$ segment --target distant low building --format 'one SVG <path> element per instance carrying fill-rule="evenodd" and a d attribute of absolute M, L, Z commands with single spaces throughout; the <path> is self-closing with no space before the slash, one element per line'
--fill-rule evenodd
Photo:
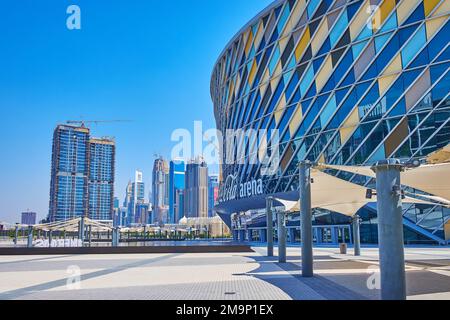
<path fill-rule="evenodd" d="M 32 212 L 28 211 L 29 212 L 22 212 L 21 215 L 21 224 L 26 225 L 35 225 L 36 223 L 37 216 L 36 212 Z"/>
<path fill-rule="evenodd" d="M 218 215 L 214 217 L 193 218 L 189 218 L 183 217 L 179 222 L 179 226 L 190 228 L 195 231 L 199 231 L 202 233 L 208 232 L 210 237 L 214 238 L 225 237 L 229 236 L 231 234 L 230 230 Z"/>

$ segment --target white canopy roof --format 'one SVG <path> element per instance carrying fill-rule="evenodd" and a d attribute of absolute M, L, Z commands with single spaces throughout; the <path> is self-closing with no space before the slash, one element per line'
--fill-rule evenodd
<path fill-rule="evenodd" d="M 321 208 L 340 213 L 348 216 L 352 216 L 356 214 L 358 210 L 368 203 L 376 201 L 376 197 L 369 199 L 366 198 L 366 194 L 367 188 L 344 180 L 315 169 L 311 169 L 311 177 L 314 181 L 311 185 L 312 208 Z M 300 211 L 300 201 L 290 201 L 276 198 L 278 202 L 282 203 L 286 211 L 291 212 Z M 416 199 L 407 196 L 402 202 L 409 203 L 418 203 L 429 204 L 429 202 Z"/>
<path fill-rule="evenodd" d="M 442 163 L 440 164 L 435 164 L 425 165 L 412 169 L 408 169 L 404 172 L 401 173 L 401 182 L 402 184 L 431 194 L 438 197 L 442 198 L 447 201 L 450 201 L 450 163 Z M 371 170 L 371 167 L 365 166 L 360 167 L 352 166 L 338 166 L 321 164 L 320 166 L 323 168 L 333 169 L 370 177 L 374 178 L 376 177 L 375 173 Z"/>

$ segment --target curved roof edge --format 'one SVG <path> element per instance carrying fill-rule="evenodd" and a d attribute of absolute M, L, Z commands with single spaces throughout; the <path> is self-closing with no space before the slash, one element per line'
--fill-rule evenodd
<path fill-rule="evenodd" d="M 246 29 L 252 25 L 263 16 L 275 7 L 280 4 L 286 2 L 286 0 L 275 0 L 260 12 L 248 22 L 237 32 L 227 44 L 220 54 L 214 65 L 212 74 L 214 71 L 216 67 L 220 60 L 229 48 L 233 43 Z"/>

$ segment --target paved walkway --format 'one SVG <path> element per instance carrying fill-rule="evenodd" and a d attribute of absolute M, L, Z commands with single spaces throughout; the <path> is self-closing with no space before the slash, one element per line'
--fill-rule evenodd
<path fill-rule="evenodd" d="M 379 299 L 379 292 L 376 288 L 377 284 L 378 258 L 376 249 L 363 249 L 363 255 L 357 259 L 351 255 L 339 255 L 336 248 L 315 248 L 315 277 L 310 279 L 301 278 L 300 248 L 288 248 L 288 263 L 279 264 L 276 258 L 264 257 L 265 249 L 257 246 L 254 253 L 155 254 L 131 255 L 71 255 L 49 256 L 0 256 L 0 299 L 151 299 L 198 300 L 233 299 L 279 300 L 296 299 L 301 300 L 348 299 Z M 450 248 L 434 248 L 406 249 L 408 293 L 409 299 L 450 299 Z"/>

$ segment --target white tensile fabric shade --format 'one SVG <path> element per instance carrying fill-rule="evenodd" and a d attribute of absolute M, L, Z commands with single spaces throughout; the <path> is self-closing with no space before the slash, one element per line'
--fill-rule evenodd
<path fill-rule="evenodd" d="M 325 209 L 343 214 L 347 216 L 354 216 L 357 212 L 357 211 L 370 202 L 376 202 L 376 197 L 369 199 L 366 198 L 366 188 L 361 186 L 344 180 L 315 169 L 311 169 L 311 177 L 314 181 L 311 185 L 311 194 L 312 208 L 320 208 Z M 300 201 L 290 201 L 276 198 L 275 200 L 284 205 L 286 212 L 293 212 L 300 211 Z M 404 203 L 414 203 L 431 204 L 428 202 L 408 197 L 403 200 Z"/>
<path fill-rule="evenodd" d="M 447 201 L 450 201 L 450 163 L 442 163 L 438 164 L 425 165 L 412 169 L 408 169 L 404 172 L 401 173 L 401 182 L 402 184 L 428 193 L 441 198 Z M 348 166 L 321 165 L 321 167 L 343 171 L 375 178 L 376 176 L 369 166 L 365 166 L 362 167 Z"/>
<path fill-rule="evenodd" d="M 437 164 L 441 163 L 450 162 L 450 144 L 448 144 L 448 145 L 441 149 L 435 152 L 434 152 L 427 157 L 427 163 L 430 164 Z"/>

